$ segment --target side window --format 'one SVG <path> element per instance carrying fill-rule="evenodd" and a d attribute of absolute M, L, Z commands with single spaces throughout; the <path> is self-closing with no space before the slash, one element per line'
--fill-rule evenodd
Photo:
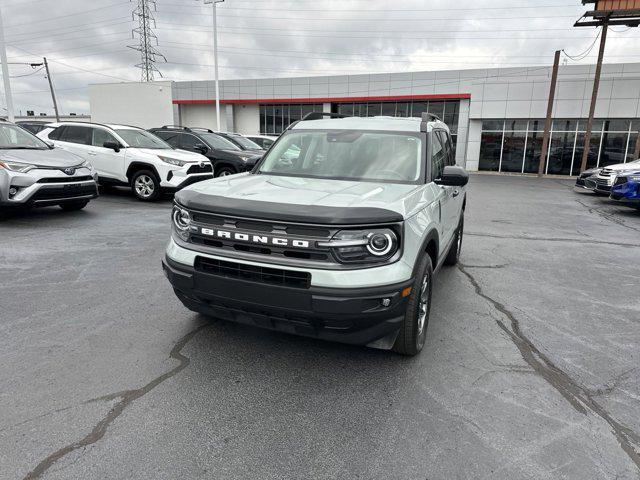
<path fill-rule="evenodd" d="M 118 143 L 116 139 L 110 133 L 105 130 L 97 128 L 92 128 L 92 145 L 98 147 L 103 147 L 105 142 L 114 142 Z"/>
<path fill-rule="evenodd" d="M 61 126 L 54 129 L 54 130 L 49 133 L 48 138 L 52 140 L 59 140 L 63 132 L 66 127 L 65 126 Z"/>
<path fill-rule="evenodd" d="M 193 151 L 195 150 L 195 145 L 204 143 L 201 140 L 194 136 L 189 134 L 183 134 L 181 140 L 180 144 L 182 149 Z"/>
<path fill-rule="evenodd" d="M 261 145 L 264 150 L 268 149 L 273 145 L 274 141 L 269 139 L 261 139 L 262 141 Z"/>
<path fill-rule="evenodd" d="M 455 155 L 454 155 L 452 143 L 450 135 L 445 131 L 439 131 L 437 132 L 440 136 L 441 142 L 445 147 L 446 153 L 446 166 L 455 166 Z"/>
<path fill-rule="evenodd" d="M 90 145 L 91 143 L 91 128 L 89 127 L 71 125 L 67 125 L 64 131 L 59 140 L 71 143 Z"/>
<path fill-rule="evenodd" d="M 176 132 L 166 131 L 161 131 L 159 132 L 154 132 L 154 134 L 160 138 L 165 141 L 170 145 L 175 148 L 180 148 L 180 140 L 181 134 Z"/>
<path fill-rule="evenodd" d="M 438 179 L 442 177 L 444 167 L 446 164 L 446 156 L 447 158 L 445 147 L 442 143 L 440 137 L 439 132 L 434 131 L 432 134 L 432 147 L 431 170 L 431 176 L 432 180 Z"/>

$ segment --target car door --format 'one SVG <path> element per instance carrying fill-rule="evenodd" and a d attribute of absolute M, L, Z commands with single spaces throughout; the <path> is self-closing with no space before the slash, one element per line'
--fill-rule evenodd
<path fill-rule="evenodd" d="M 453 192 L 452 187 L 437 185 L 441 193 L 439 196 L 440 207 L 441 229 L 440 233 L 442 241 L 441 244 L 446 248 L 452 239 L 457 225 L 453 226 L 451 224 L 456 214 L 456 206 L 452 194 Z M 431 167 L 431 177 L 434 182 L 442 177 L 443 171 L 449 160 L 449 155 L 446 148 L 446 139 L 441 135 L 440 130 L 435 130 L 432 132 Z"/>
<path fill-rule="evenodd" d="M 91 145 L 91 127 L 82 125 L 65 125 L 63 129 L 56 140 L 54 140 L 54 145 L 75 154 L 79 156 L 84 160 L 91 160 L 92 158 L 89 154 L 89 149 Z"/>
<path fill-rule="evenodd" d="M 110 142 L 122 144 L 119 140 L 106 129 L 101 127 L 92 127 L 92 141 L 88 153 L 90 160 L 100 177 L 110 179 L 122 181 L 126 181 L 125 162 L 125 152 L 124 147 L 117 152 L 113 149 L 104 147 L 105 142 Z"/>

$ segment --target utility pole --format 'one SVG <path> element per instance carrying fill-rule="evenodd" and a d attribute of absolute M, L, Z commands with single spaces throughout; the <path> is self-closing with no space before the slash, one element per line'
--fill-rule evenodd
<path fill-rule="evenodd" d="M 4 29 L 3 25 L 2 12 L 0 7 L 0 58 L 4 87 L 7 112 L 8 121 L 13 122 L 15 119 L 14 112 L 14 108 L 8 67 L 4 34 Z"/>
<path fill-rule="evenodd" d="M 538 173 L 538 176 L 541 177 L 545 170 L 545 165 L 547 158 L 547 154 L 550 134 L 552 119 L 553 107 L 555 96 L 557 81 L 560 58 L 561 51 L 558 49 L 555 53 L 548 104 L 547 113 L 544 130 L 543 141 Z"/>
<path fill-rule="evenodd" d="M 57 101 L 52 81 L 46 57 L 43 58 L 46 74 L 50 88 L 56 120 L 58 123 L 60 120 Z"/>
<path fill-rule="evenodd" d="M 593 10 L 587 11 L 583 15 L 574 25 L 576 27 L 602 27 L 599 52 L 595 75 L 588 122 L 585 135 L 585 142 L 580 172 L 586 170 L 590 149 L 590 145 L 593 122 L 598 93 L 607 35 L 609 26 L 622 25 L 632 28 L 640 26 L 640 0 L 615 1 L 611 0 L 582 0 L 582 4 L 594 4 Z"/>
<path fill-rule="evenodd" d="M 585 135 L 585 141 L 580 172 L 587 170 L 587 163 L 590 151 L 590 146 L 593 122 L 595 111 L 599 88 L 604 54 L 608 29 L 608 21 L 603 21 L 598 58 L 596 68 L 592 94 L 589 115 Z"/>
<path fill-rule="evenodd" d="M 215 96 L 216 116 L 216 128 L 219 132 L 221 129 L 220 95 L 219 92 L 219 76 L 218 61 L 217 38 L 217 9 L 216 4 L 224 2 L 224 0 L 204 0 L 204 4 L 212 4 L 213 28 L 213 39 L 214 61 Z"/>
<path fill-rule="evenodd" d="M 640 160 L 640 133 L 639 133 L 637 138 L 636 141 L 635 156 L 635 160 Z"/>

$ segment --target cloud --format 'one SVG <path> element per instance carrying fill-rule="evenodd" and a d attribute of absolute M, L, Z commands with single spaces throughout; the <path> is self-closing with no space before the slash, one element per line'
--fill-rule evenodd
<path fill-rule="evenodd" d="M 596 35 L 594 28 L 571 28 L 585 9 L 578 1 L 528 0 L 490 2 L 486 0 L 433 1 L 407 0 L 392 2 L 385 0 L 227 0 L 218 6 L 220 78 L 253 78 L 450 69 L 550 64 L 555 49 L 564 49 L 573 54 L 580 53 L 591 44 Z M 141 80 L 141 71 L 133 66 L 140 62 L 140 53 L 127 47 L 139 43 L 130 33 L 139 23 L 131 17 L 137 1 L 109 0 L 90 2 L 83 0 L 2 0 L 9 63 L 38 62 L 47 55 L 62 112 L 88 113 L 87 85 L 95 83 Z M 156 64 L 164 78 L 172 80 L 195 80 L 213 78 L 212 29 L 211 6 L 192 0 L 158 0 L 154 32 L 158 39 L 158 49 L 168 61 Z M 30 110 L 53 113 L 44 72 L 13 63 L 10 67 L 16 112 Z M 607 62 L 637 61 L 638 29 L 617 28 L 610 34 L 607 50 Z M 583 63 L 594 63 L 595 50 Z"/>

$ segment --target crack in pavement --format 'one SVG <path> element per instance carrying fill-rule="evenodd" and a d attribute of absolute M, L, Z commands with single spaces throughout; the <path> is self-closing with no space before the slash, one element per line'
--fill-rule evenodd
<path fill-rule="evenodd" d="M 194 336 L 208 325 L 203 324 L 185 335 L 176 343 L 169 354 L 169 358 L 177 360 L 179 364 L 167 372 L 155 378 L 142 387 L 137 389 L 127 390 L 99 397 L 88 402 L 120 399 L 109 411 L 106 416 L 101 419 L 85 437 L 62 448 L 55 451 L 39 462 L 33 470 L 26 474 L 24 480 L 37 479 L 59 460 L 74 451 L 94 444 L 103 438 L 108 428 L 123 412 L 131 403 L 145 395 L 162 383 L 178 374 L 190 364 L 190 359 L 182 355 L 181 351 Z"/>
<path fill-rule="evenodd" d="M 640 233 L 640 228 L 637 228 L 630 225 L 609 213 L 592 205 L 589 205 L 577 199 L 575 201 L 579 204 L 586 208 L 590 214 L 594 214 L 594 213 L 602 218 L 620 226 L 633 230 Z"/>
<path fill-rule="evenodd" d="M 516 235 L 502 235 L 486 233 L 470 232 L 465 232 L 464 236 L 472 236 L 492 238 L 509 239 L 532 241 L 551 242 L 566 242 L 584 244 L 595 244 L 610 245 L 624 247 L 640 247 L 640 244 L 626 243 L 612 242 L 608 241 L 592 240 L 576 238 L 548 237 L 536 237 Z"/>
<path fill-rule="evenodd" d="M 497 324 L 508 336 L 519 350 L 522 357 L 533 369 L 542 378 L 565 398 L 576 411 L 585 415 L 590 411 L 608 423 L 622 449 L 640 470 L 640 435 L 617 421 L 595 400 L 590 392 L 576 383 L 569 375 L 554 364 L 550 358 L 540 351 L 522 331 L 518 320 L 506 306 L 484 293 L 480 285 L 473 275 L 466 270 L 464 265 L 459 264 L 458 268 L 467 278 L 475 290 L 476 294 L 487 301 L 510 321 L 510 327 L 501 320 L 496 320 Z"/>

